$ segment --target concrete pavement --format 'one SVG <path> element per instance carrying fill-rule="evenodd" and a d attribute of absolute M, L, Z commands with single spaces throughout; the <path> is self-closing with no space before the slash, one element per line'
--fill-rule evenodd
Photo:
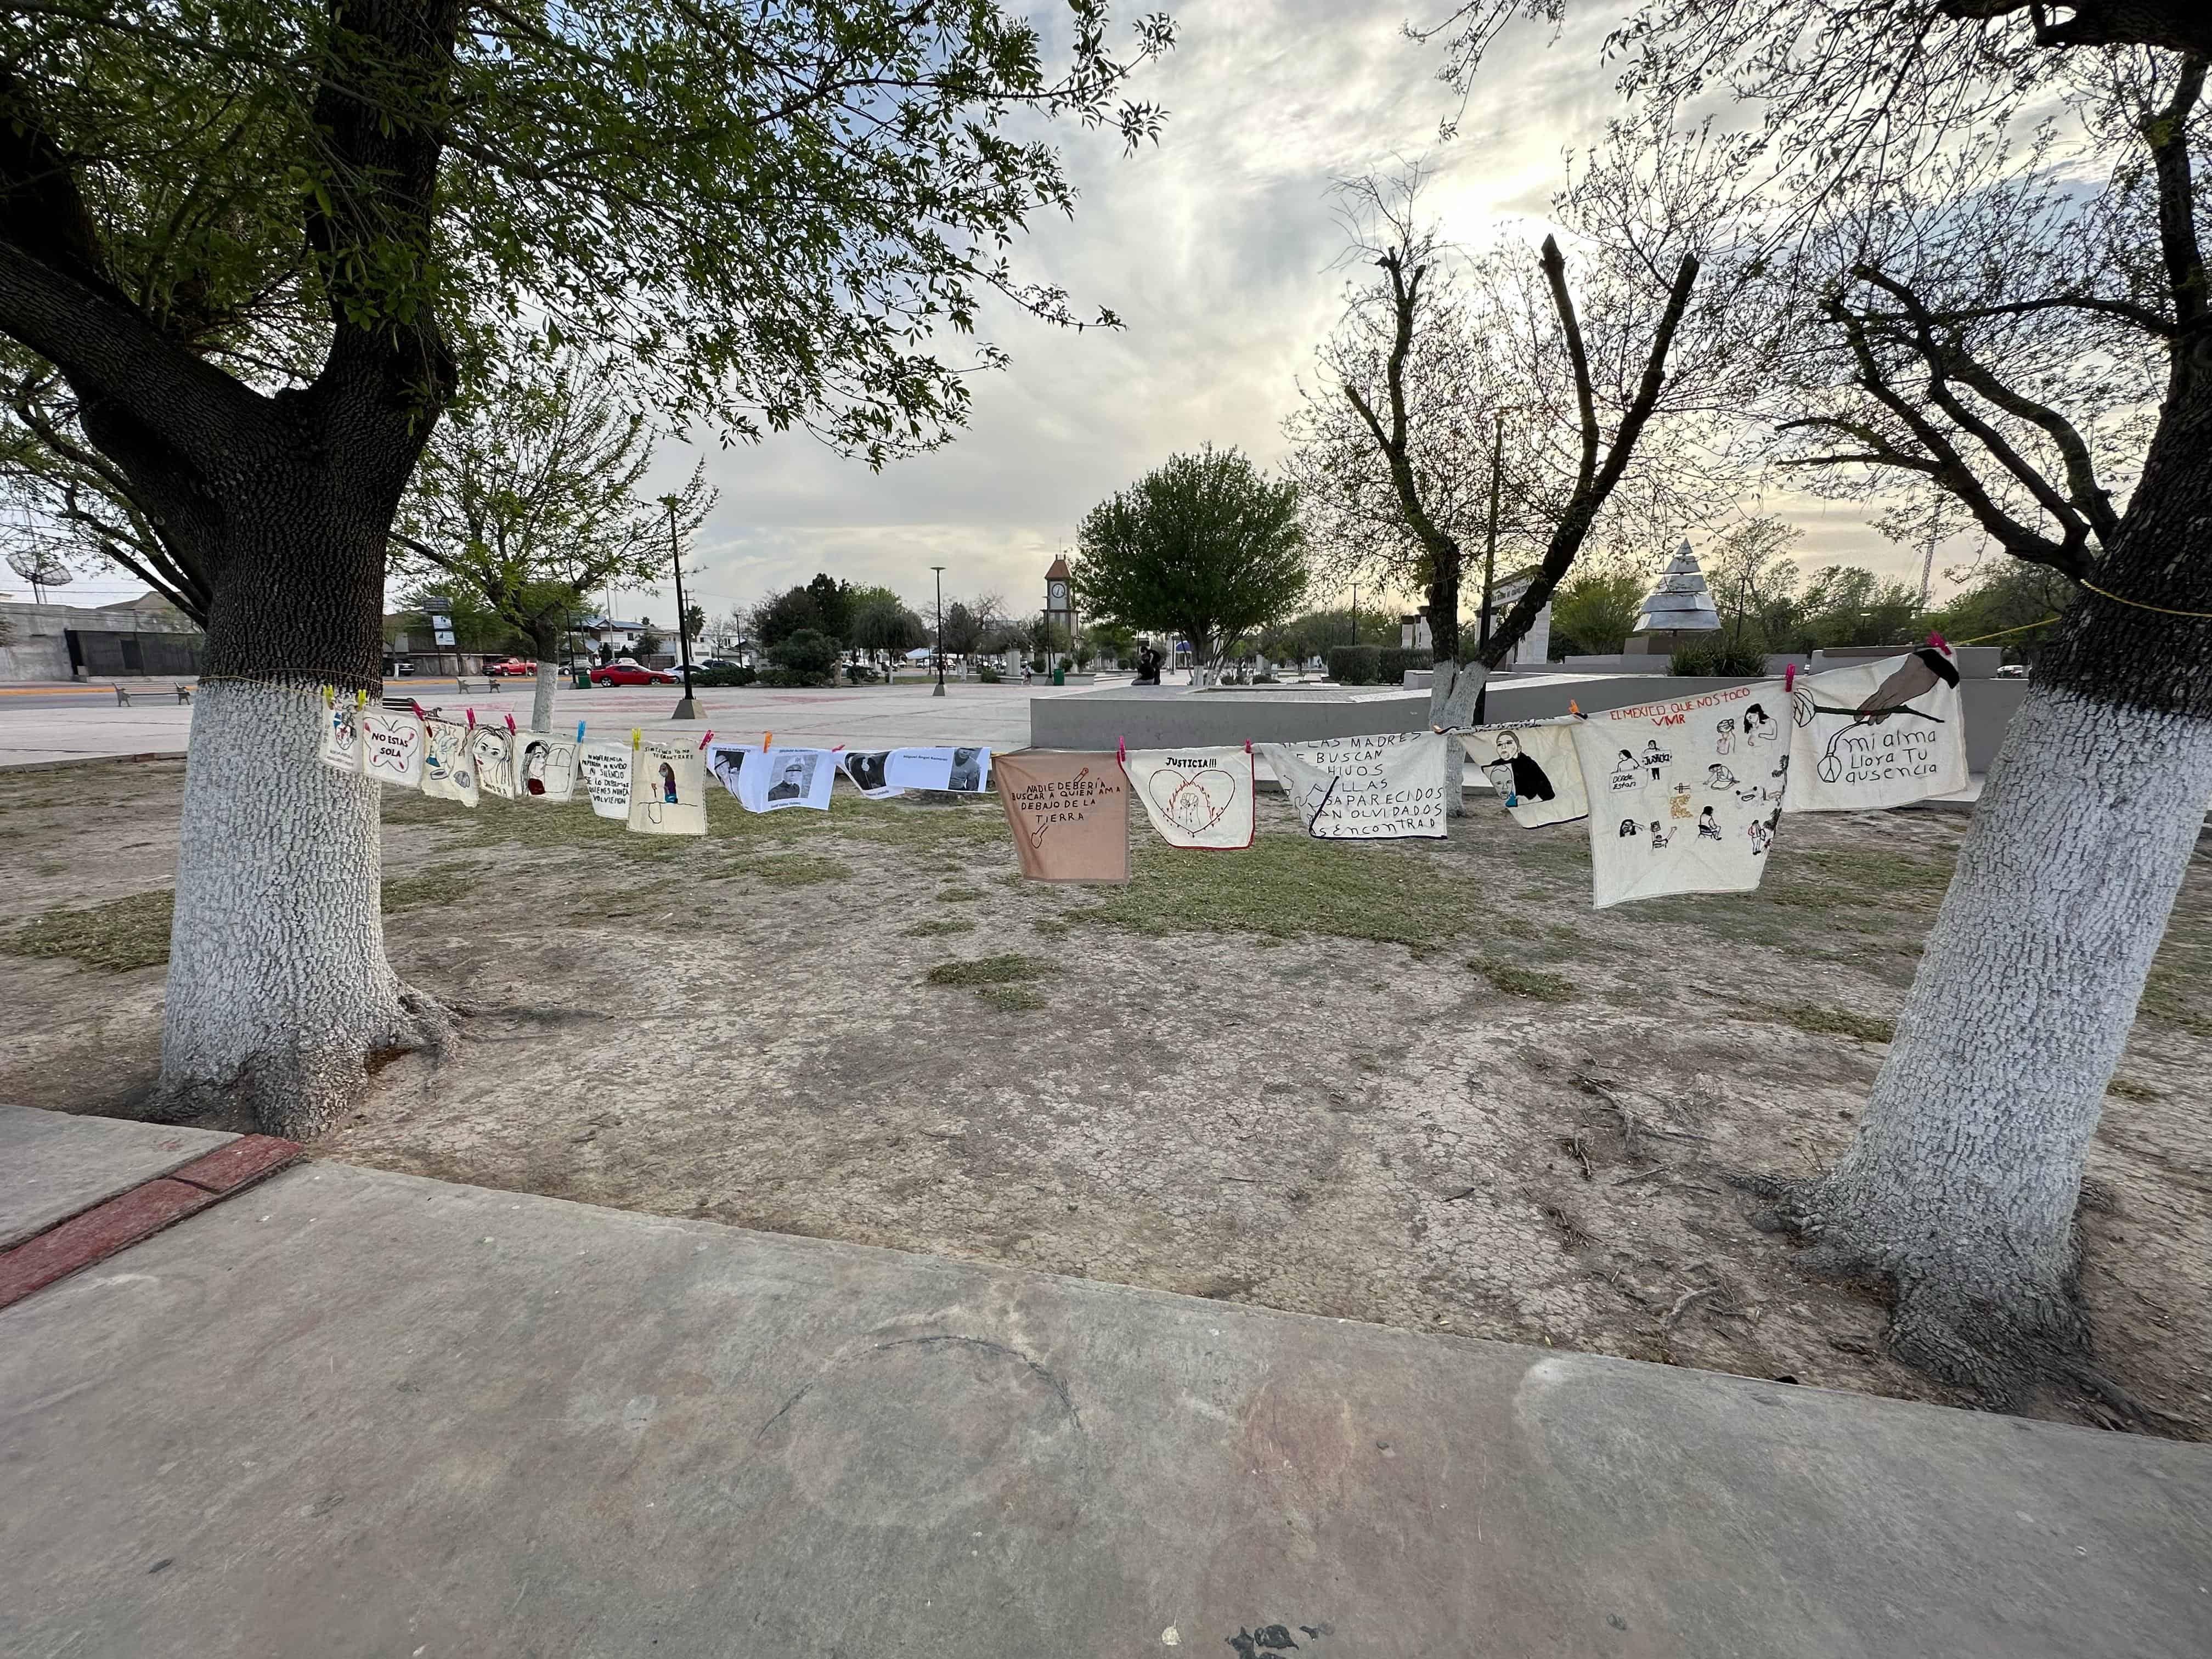
<path fill-rule="evenodd" d="M 2196 1659 L 2212 1626 L 2212 1449 L 1627 1362 L 1381 1328 L 926 1257 L 617 1212 L 321 1162 L 298 1166 L 0 1312 L 1 1650 L 11 1655 L 804 1656 L 1133 1656 L 1181 1649 L 1250 1659 L 1506 1656 Z M 0 1120 L 0 1188 L 15 1166 Z"/>

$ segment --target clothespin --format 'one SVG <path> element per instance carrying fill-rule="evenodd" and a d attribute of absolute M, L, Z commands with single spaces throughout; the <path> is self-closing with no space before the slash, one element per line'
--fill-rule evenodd
<path fill-rule="evenodd" d="M 577 723 L 576 731 L 576 740 L 579 744 L 583 743 L 586 722 L 580 720 Z"/>
<path fill-rule="evenodd" d="M 410 706 L 417 720 L 426 720 L 429 717 L 425 713 L 418 701 L 410 700 Z"/>
<path fill-rule="evenodd" d="M 1784 679 L 1785 695 L 1790 695 L 1794 690 L 1794 679 L 1796 670 L 1796 665 L 1793 663 L 1785 665 Z"/>
<path fill-rule="evenodd" d="M 1253 752 L 1252 740 L 1248 738 L 1244 741 L 1243 744 L 1244 751 L 1249 757 Z"/>
<path fill-rule="evenodd" d="M 764 753 L 769 748 L 772 738 L 772 732 L 764 731 L 761 747 Z"/>
<path fill-rule="evenodd" d="M 1581 714 L 1577 702 L 1571 697 L 1569 712 L 1571 715 L 1579 717 Z"/>
<path fill-rule="evenodd" d="M 516 730 L 514 720 L 511 713 L 505 715 L 506 726 L 511 736 Z"/>
<path fill-rule="evenodd" d="M 702 751 L 712 738 L 713 732 L 710 727 L 703 735 L 697 747 Z"/>
<path fill-rule="evenodd" d="M 632 745 L 634 751 L 641 747 L 641 728 L 634 727 L 632 733 Z"/>
<path fill-rule="evenodd" d="M 469 730 L 472 732 L 476 723 L 474 714 L 472 707 L 468 707 L 465 711 L 467 719 L 467 724 Z"/>
<path fill-rule="evenodd" d="M 367 696 L 366 690 L 356 688 L 356 707 L 365 708 Z"/>
<path fill-rule="evenodd" d="M 1931 630 L 1928 636 L 1928 643 L 1940 651 L 1948 653 L 1949 647 L 1940 632 Z"/>
<path fill-rule="evenodd" d="M 1117 737 L 1117 761 L 1125 763 L 1127 755 L 1125 737 Z"/>

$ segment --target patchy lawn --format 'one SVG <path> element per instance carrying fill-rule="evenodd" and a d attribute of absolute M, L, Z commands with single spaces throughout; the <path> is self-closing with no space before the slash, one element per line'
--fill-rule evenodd
<path fill-rule="evenodd" d="M 716 794 L 706 840 L 634 836 L 584 808 L 386 797 L 386 938 L 407 979 L 469 1011 L 456 1054 L 391 1065 L 358 1118 L 324 1138 L 319 1155 L 599 1203 L 991 1261 L 1344 1317 L 1613 1353 L 1928 1400 L 1950 1396 L 1879 1355 L 1883 1309 L 1866 1292 L 1802 1277 L 1717 1170 L 1809 1171 L 1839 1154 L 1878 1067 L 1966 819 L 1938 812 L 1786 819 L 1762 890 L 1590 910 L 1582 826 L 1528 832 L 1480 808 L 1443 843 L 1316 844 L 1272 799 L 1249 853 L 1173 853 L 1137 823 L 1134 881 L 1121 889 L 1023 884 L 994 803 L 865 802 L 842 793 L 831 814 L 746 815 Z M 0 989 L 15 1013 L 0 1098 L 61 1109 L 125 1112 L 155 1073 L 180 761 L 0 773 L 0 823 L 14 876 L 0 902 Z M 2212 863 L 2200 858 L 2185 889 L 2092 1155 L 2083 1282 L 2109 1370 L 2154 1407 L 2212 1425 L 2212 1132 L 2200 1107 L 2212 1081 Z M 2107 1421 L 2095 1401 L 2063 1398 L 2039 1407 L 2054 1419 Z"/>

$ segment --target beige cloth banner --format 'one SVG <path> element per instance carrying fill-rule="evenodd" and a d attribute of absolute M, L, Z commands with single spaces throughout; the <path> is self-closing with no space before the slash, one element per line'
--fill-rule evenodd
<path fill-rule="evenodd" d="M 1571 715 L 1557 720 L 1475 728 L 1458 734 L 1471 765 L 1480 770 L 1498 791 L 1512 818 L 1524 827 L 1539 827 L 1581 818 L 1588 813 L 1588 802 L 1572 732 L 1583 722 L 1580 716 Z"/>
<path fill-rule="evenodd" d="M 703 836 L 706 832 L 704 791 L 706 770 L 703 754 L 697 744 L 683 740 L 673 744 L 646 740 L 633 750 L 629 795 L 628 828 L 642 834 Z"/>
<path fill-rule="evenodd" d="M 1790 785 L 1784 810 L 1789 813 L 1883 809 L 1964 789 L 1970 781 L 1957 667 L 1949 650 L 1929 644 L 1904 655 L 1796 678 L 1788 717 Z M 1754 727 L 1753 741 L 1773 742 L 1766 726 Z"/>
<path fill-rule="evenodd" d="M 1119 883 L 1129 880 L 1128 789 L 1115 756 L 1109 752 L 1029 750 L 994 757 L 992 777 L 1016 842 L 1022 872 L 1028 878 L 1045 881 Z"/>
<path fill-rule="evenodd" d="M 455 800 L 472 808 L 477 805 L 479 797 L 470 748 L 470 729 L 461 722 L 434 718 L 425 722 L 425 750 L 421 790 L 428 798 Z"/>
<path fill-rule="evenodd" d="M 1122 758 L 1122 766 L 1154 830 L 1172 847 L 1197 849 L 1239 850 L 1251 847 L 1255 835 L 1254 763 L 1251 754 L 1241 746 L 1127 752 Z"/>

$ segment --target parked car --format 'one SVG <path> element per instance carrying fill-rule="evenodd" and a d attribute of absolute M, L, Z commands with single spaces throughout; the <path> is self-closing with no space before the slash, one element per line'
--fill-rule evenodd
<path fill-rule="evenodd" d="M 530 677 L 536 675 L 538 665 L 534 661 L 514 657 L 507 659 L 488 665 L 484 672 L 488 677 Z"/>
<path fill-rule="evenodd" d="M 679 683 L 680 675 L 668 671 L 644 666 L 632 659 L 624 659 L 592 669 L 589 677 L 592 684 L 599 686 L 632 685 Z"/>
<path fill-rule="evenodd" d="M 1996 672 L 1996 678 L 2029 678 L 2029 665 L 2023 664 L 2002 665 Z"/>

